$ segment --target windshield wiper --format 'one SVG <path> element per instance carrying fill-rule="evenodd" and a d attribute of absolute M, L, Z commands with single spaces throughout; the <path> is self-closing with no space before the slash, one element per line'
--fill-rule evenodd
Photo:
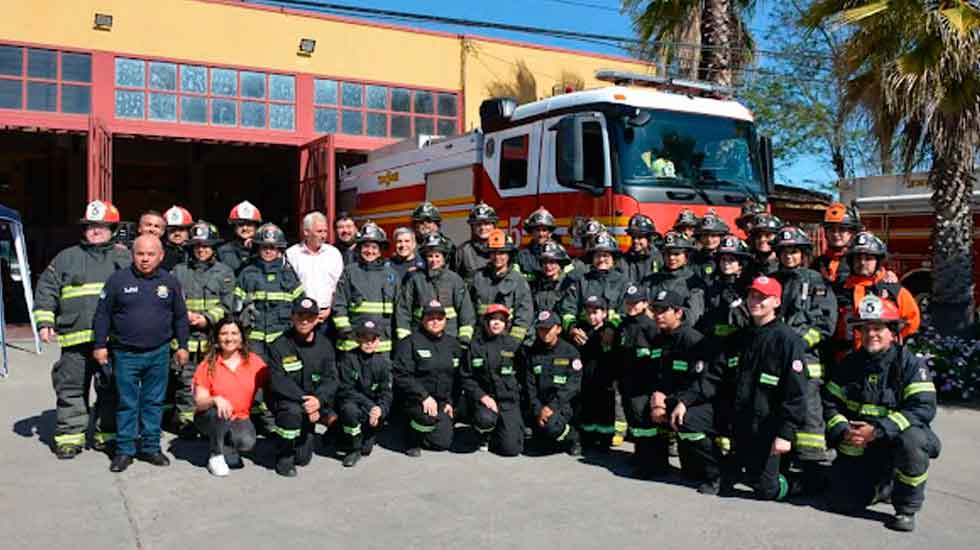
<path fill-rule="evenodd" d="M 653 181 L 673 184 L 674 183 L 680 183 L 684 187 L 692 189 L 703 199 L 706 204 L 713 205 L 708 195 L 703 188 L 692 180 L 676 177 L 645 175 L 636 175 L 625 181 L 627 184 L 633 181 L 640 182 L 646 182 Z"/>
<path fill-rule="evenodd" d="M 736 187 L 740 190 L 752 200 L 758 204 L 763 204 L 763 202 L 753 190 L 746 184 L 744 182 L 724 179 L 701 179 L 698 184 L 710 183 L 731 185 Z"/>

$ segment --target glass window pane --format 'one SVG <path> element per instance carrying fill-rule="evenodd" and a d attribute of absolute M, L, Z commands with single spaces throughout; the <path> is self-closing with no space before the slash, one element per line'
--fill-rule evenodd
<path fill-rule="evenodd" d="M 361 111 L 343 111 L 341 133 L 357 135 L 363 134 L 363 119 Z"/>
<path fill-rule="evenodd" d="M 415 108 L 415 113 L 432 114 L 434 109 L 433 102 L 433 94 L 430 92 L 416 91 L 414 104 Z"/>
<path fill-rule="evenodd" d="M 22 75 L 22 49 L 18 47 L 6 46 L 0 46 L 0 74 L 18 76 Z"/>
<path fill-rule="evenodd" d="M 382 113 L 375 113 L 369 112 L 367 115 L 367 134 L 370 136 L 383 137 L 387 137 L 387 115 Z"/>
<path fill-rule="evenodd" d="M 180 68 L 181 90 L 187 92 L 200 93 L 202 94 L 207 92 L 207 69 L 201 66 L 181 65 Z"/>
<path fill-rule="evenodd" d="M 234 96 L 237 95 L 238 86 L 237 85 L 237 75 L 236 71 L 227 69 L 211 69 L 211 92 L 216 95 Z"/>
<path fill-rule="evenodd" d="M 442 116 L 454 117 L 457 116 L 457 97 L 453 94 L 438 94 L 438 114 Z"/>
<path fill-rule="evenodd" d="M 57 52 L 51 50 L 29 49 L 28 56 L 28 76 L 39 78 L 55 79 L 57 76 Z"/>
<path fill-rule="evenodd" d="M 391 92 L 391 110 L 399 112 L 410 112 L 411 108 L 411 93 L 409 90 L 399 89 L 393 89 Z"/>
<path fill-rule="evenodd" d="M 411 120 L 409 116 L 399 116 L 393 115 L 391 118 L 391 137 L 406 138 L 411 136 Z"/>
<path fill-rule="evenodd" d="M 57 89 L 55 84 L 42 83 L 38 82 L 28 82 L 28 88 L 27 92 L 28 96 L 28 110 L 41 111 L 55 111 L 57 106 Z"/>
<path fill-rule="evenodd" d="M 451 136 L 456 134 L 456 121 L 451 119 L 439 119 L 437 123 L 438 134 L 441 136 Z"/>
<path fill-rule="evenodd" d="M 421 118 L 415 118 L 415 135 L 434 135 L 434 123 L 433 119 Z"/>
<path fill-rule="evenodd" d="M 337 82 L 335 81 L 322 79 L 315 79 L 315 103 L 325 105 L 335 105 L 337 102 Z"/>
<path fill-rule="evenodd" d="M 342 102 L 344 106 L 353 107 L 360 107 L 363 103 L 363 86 L 359 84 L 349 83 L 344 82 L 342 86 Z"/>
<path fill-rule="evenodd" d="M 145 66 L 143 61 L 123 58 L 116 58 L 115 63 L 115 77 L 116 85 L 122 86 L 141 87 L 145 86 Z"/>
<path fill-rule="evenodd" d="M 281 75 L 270 75 L 270 98 L 274 100 L 295 101 L 295 79 L 293 76 Z"/>
<path fill-rule="evenodd" d="M 387 103 L 387 88 L 380 86 L 367 86 L 367 105 L 369 108 L 386 110 L 388 108 Z"/>
<path fill-rule="evenodd" d="M 136 118 L 140 119 L 144 118 L 145 98 L 143 92 L 117 90 L 115 93 L 115 113 L 117 117 L 126 118 Z"/>
<path fill-rule="evenodd" d="M 274 129 L 283 130 L 294 130 L 295 109 L 293 105 L 270 104 L 270 127 Z"/>
<path fill-rule="evenodd" d="M 207 123 L 207 114 L 206 99 L 202 97 L 184 96 L 181 99 L 181 121 L 192 123 Z"/>
<path fill-rule="evenodd" d="M 172 91 L 176 89 L 176 65 L 170 63 L 150 62 L 149 66 L 150 72 L 150 80 L 149 87 L 152 89 Z"/>
<path fill-rule="evenodd" d="M 62 53 L 62 80 L 81 82 L 91 82 L 91 56 L 88 54 Z"/>
<path fill-rule="evenodd" d="M 22 98 L 22 82 L 18 80 L 0 80 L 0 108 L 11 109 L 23 109 Z"/>
<path fill-rule="evenodd" d="M 215 99 L 211 101 L 211 123 L 219 125 L 228 125 L 235 126 L 237 119 L 236 102 L 232 100 Z"/>
<path fill-rule="evenodd" d="M 61 111 L 65 113 L 88 114 L 91 108 L 91 86 L 66 85 L 61 85 Z"/>
<path fill-rule="evenodd" d="M 262 128 L 266 128 L 265 104 L 252 102 L 242 102 L 241 107 L 241 124 L 243 127 Z"/>
<path fill-rule="evenodd" d="M 323 133 L 333 133 L 337 131 L 337 111 L 334 109 L 325 109 L 319 108 L 315 110 L 315 118 L 314 123 L 316 132 Z"/>
<path fill-rule="evenodd" d="M 151 93 L 149 107 L 149 119 L 163 121 L 176 121 L 176 95 L 171 94 Z"/>
<path fill-rule="evenodd" d="M 240 74 L 241 86 L 241 93 L 242 97 L 257 98 L 265 98 L 265 92 L 266 78 L 264 73 L 242 71 Z"/>

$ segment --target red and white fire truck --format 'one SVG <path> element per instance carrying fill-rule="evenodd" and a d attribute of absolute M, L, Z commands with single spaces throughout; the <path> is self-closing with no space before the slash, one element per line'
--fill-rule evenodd
<path fill-rule="evenodd" d="M 626 245 L 625 228 L 631 215 L 640 211 L 652 217 L 661 233 L 670 227 L 681 209 L 688 208 L 700 215 L 712 208 L 731 225 L 746 197 L 764 201 L 773 184 L 770 140 L 757 135 L 751 112 L 723 89 L 706 83 L 602 70 L 596 77 L 613 85 L 604 88 L 563 94 L 519 106 L 511 99 L 489 99 L 480 106 L 481 129 L 456 137 L 411 139 L 370 153 L 367 162 L 342 171 L 338 207 L 352 213 L 356 220 L 373 220 L 389 232 L 397 226 L 410 225 L 410 213 L 421 201 L 431 200 L 443 214 L 443 231 L 458 243 L 470 237 L 466 217 L 473 204 L 483 201 L 496 208 L 501 223 L 520 243 L 522 220 L 540 205 L 555 214 L 562 235 L 576 215 L 597 218 Z"/>

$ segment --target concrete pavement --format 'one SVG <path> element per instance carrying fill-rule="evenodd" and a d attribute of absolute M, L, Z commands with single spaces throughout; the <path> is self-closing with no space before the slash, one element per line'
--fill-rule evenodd
<path fill-rule="evenodd" d="M 338 460 L 320 455 L 294 479 L 282 479 L 269 469 L 271 444 L 259 449 L 259 464 L 251 463 L 221 480 L 206 472 L 206 442 L 164 442 L 174 464 L 164 469 L 138 462 L 121 476 L 109 473 L 107 457 L 89 450 L 72 461 L 57 461 L 48 448 L 55 420 L 49 368 L 58 355 L 55 347 L 39 357 L 11 348 L 11 377 L 0 382 L 0 417 L 8 422 L 0 437 L 0 546 L 11 549 L 222 548 L 429 548 L 532 548 L 593 549 L 599 547 L 678 549 L 724 548 L 863 549 L 974 549 L 980 543 L 980 411 L 943 408 L 935 426 L 944 443 L 943 454 L 930 471 L 926 507 L 913 534 L 892 533 L 880 525 L 892 508 L 877 505 L 867 518 L 841 517 L 801 503 L 768 503 L 739 498 L 704 497 L 687 485 L 639 481 L 625 475 L 628 445 L 604 457 L 573 458 L 563 455 L 504 459 L 485 453 L 424 453 L 422 459 L 410 459 L 396 450 L 381 448 L 352 469 L 343 469 Z"/>

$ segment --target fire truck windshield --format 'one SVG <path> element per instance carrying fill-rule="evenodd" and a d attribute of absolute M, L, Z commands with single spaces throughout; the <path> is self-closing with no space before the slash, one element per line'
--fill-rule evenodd
<path fill-rule="evenodd" d="M 662 110 L 643 110 L 650 116 L 610 117 L 609 126 L 615 154 L 619 157 L 617 183 L 622 186 L 659 187 L 680 187 L 711 191 L 716 190 L 757 195 L 762 193 L 761 165 L 754 126 L 752 122 L 722 117 Z"/>

